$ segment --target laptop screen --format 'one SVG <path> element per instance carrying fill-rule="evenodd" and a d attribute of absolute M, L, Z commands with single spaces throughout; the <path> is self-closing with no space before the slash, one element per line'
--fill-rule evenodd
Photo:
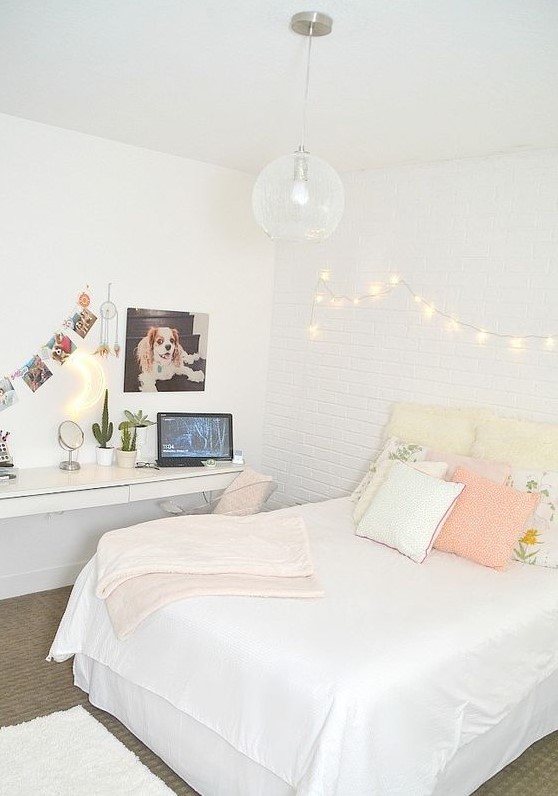
<path fill-rule="evenodd" d="M 158 466 L 176 466 L 187 465 L 209 459 L 220 460 L 231 460 L 233 451 L 232 414 L 222 413 L 192 413 L 166 412 L 157 414 L 158 449 Z"/>

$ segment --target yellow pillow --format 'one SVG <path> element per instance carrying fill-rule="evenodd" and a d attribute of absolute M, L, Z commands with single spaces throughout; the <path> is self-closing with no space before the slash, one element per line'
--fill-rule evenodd
<path fill-rule="evenodd" d="M 495 416 L 478 424 L 472 455 L 478 458 L 502 461 L 519 468 L 533 468 L 554 471 L 558 471 L 558 425 L 499 417 Z"/>
<path fill-rule="evenodd" d="M 461 409 L 405 403 L 399 403 L 394 405 L 389 423 L 386 428 L 386 436 L 394 436 L 407 441 L 463 455 L 470 455 L 475 436 L 475 427 L 480 420 L 492 416 L 487 411 L 476 409 Z"/>

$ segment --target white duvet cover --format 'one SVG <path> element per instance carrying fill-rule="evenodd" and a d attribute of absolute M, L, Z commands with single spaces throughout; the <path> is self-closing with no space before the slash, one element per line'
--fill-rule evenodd
<path fill-rule="evenodd" d="M 425 796 L 433 791 L 440 773 L 461 747 L 496 724 L 539 683 L 558 668 L 558 571 L 512 563 L 508 572 L 498 572 L 436 550 L 420 565 L 385 547 L 354 535 L 351 502 L 346 498 L 282 510 L 281 514 L 303 516 L 308 529 L 315 568 L 326 598 L 304 601 L 272 598 L 198 597 L 169 605 L 152 615 L 125 641 L 116 639 L 103 601 L 95 597 L 95 559 L 81 572 L 50 653 L 58 661 L 80 651 L 135 683 L 158 694 L 224 738 L 233 747 L 290 784 L 299 796 Z"/>

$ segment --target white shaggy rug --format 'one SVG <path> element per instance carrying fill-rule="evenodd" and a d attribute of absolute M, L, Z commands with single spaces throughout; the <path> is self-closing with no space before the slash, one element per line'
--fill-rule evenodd
<path fill-rule="evenodd" d="M 144 796 L 170 796 L 174 793 L 140 762 L 138 758 L 110 733 L 80 705 L 69 710 L 58 712 L 17 725 L 0 728 L 0 794 L 15 796 L 125 796 L 134 794 Z"/>

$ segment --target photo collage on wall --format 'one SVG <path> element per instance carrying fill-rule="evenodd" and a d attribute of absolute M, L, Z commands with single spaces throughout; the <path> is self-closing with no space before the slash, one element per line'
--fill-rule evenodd
<path fill-rule="evenodd" d="M 209 316 L 203 313 L 142 309 L 127 309 L 124 392 L 201 391 L 205 389 Z"/>
<path fill-rule="evenodd" d="M 37 347 L 37 352 L 30 356 L 24 364 L 6 376 L 0 376 L 0 412 L 17 403 L 18 397 L 14 384 L 20 378 L 33 393 L 37 392 L 52 376 L 55 368 L 63 366 L 76 349 L 76 344 L 69 335 L 73 333 L 83 340 L 87 335 L 97 319 L 96 315 L 89 309 L 91 299 L 88 288 L 80 293 L 75 307 L 61 324 L 59 329 L 55 331 L 44 345 Z"/>

